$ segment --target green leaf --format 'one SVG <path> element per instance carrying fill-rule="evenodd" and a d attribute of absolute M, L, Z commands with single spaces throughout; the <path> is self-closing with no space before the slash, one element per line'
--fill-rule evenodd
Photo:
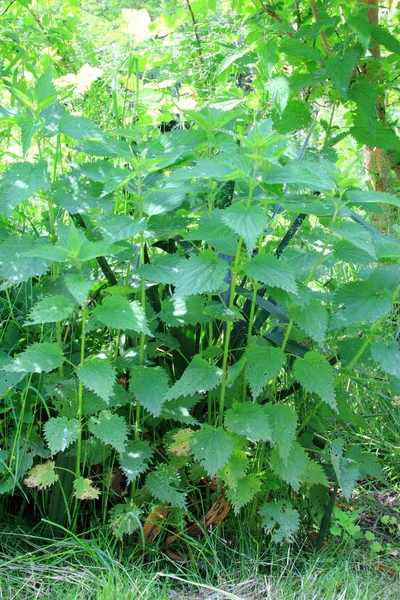
<path fill-rule="evenodd" d="M 99 220 L 98 223 L 97 228 L 105 239 L 108 244 L 113 244 L 117 242 L 133 238 L 145 230 L 148 221 L 144 218 L 134 221 L 131 217 L 122 215 L 108 215 Z"/>
<path fill-rule="evenodd" d="M 44 426 L 44 434 L 52 455 L 62 452 L 78 439 L 80 429 L 80 425 L 78 419 L 68 419 L 65 417 L 55 417 L 57 418 L 52 418 L 47 421 Z"/>
<path fill-rule="evenodd" d="M 100 210 L 110 207 L 110 196 L 106 196 L 104 192 L 104 183 L 89 181 L 86 178 L 78 179 L 76 173 L 72 173 L 54 181 L 51 187 L 51 191 L 53 200 L 56 205 L 66 210 L 71 214 L 82 214 L 92 210 Z"/>
<path fill-rule="evenodd" d="M 108 327 L 126 330 L 132 330 L 138 333 L 144 333 L 148 335 L 152 335 L 148 325 L 145 313 L 143 309 L 139 303 L 135 301 L 130 301 L 118 295 L 114 295 L 103 299 L 102 305 L 98 305 L 93 312 L 95 319 Z"/>
<path fill-rule="evenodd" d="M 306 468 L 302 476 L 302 483 L 306 484 L 309 487 L 316 485 L 321 485 L 326 487 L 330 486 L 325 472 L 320 464 L 312 460 L 308 460 Z"/>
<path fill-rule="evenodd" d="M 369 22 L 366 14 L 360 13 L 349 18 L 347 23 L 351 30 L 357 37 L 363 47 L 364 51 L 367 51 L 369 44 L 371 33 L 371 26 Z"/>
<path fill-rule="evenodd" d="M 223 468 L 219 470 L 217 475 L 222 478 L 226 485 L 231 489 L 236 489 L 239 480 L 244 477 L 249 467 L 249 461 L 246 456 L 245 452 L 238 450 L 234 450 L 231 455 L 229 460 Z"/>
<path fill-rule="evenodd" d="M 283 54 L 297 58 L 303 58 L 307 60 L 314 61 L 321 61 L 322 57 L 319 51 L 315 48 L 310 45 L 306 44 L 302 41 L 293 37 L 285 37 L 280 41 L 279 49 Z"/>
<path fill-rule="evenodd" d="M 143 440 L 136 440 L 134 441 L 128 441 L 123 452 L 119 454 L 119 464 L 127 480 L 128 484 L 135 480 L 140 474 L 147 470 L 150 461 L 153 455 L 153 452 L 148 442 Z"/>
<path fill-rule="evenodd" d="M 236 254 L 238 239 L 234 234 L 231 228 L 227 227 L 223 220 L 224 210 L 217 209 L 209 213 L 204 213 L 200 218 L 197 229 L 192 229 L 184 235 L 186 240 L 202 240 L 208 243 L 219 252 L 232 256 Z"/>
<path fill-rule="evenodd" d="M 85 278 L 80 274 L 76 273 L 64 275 L 64 279 L 66 287 L 69 292 L 80 306 L 84 305 L 88 298 L 89 292 L 91 288 L 95 283 L 89 279 Z"/>
<path fill-rule="evenodd" d="M 55 100 L 57 96 L 57 92 L 52 80 L 52 71 L 49 67 L 41 76 L 36 79 L 34 91 L 37 104 L 39 109 L 43 109 L 43 108 L 51 103 Z"/>
<path fill-rule="evenodd" d="M 176 209 L 184 202 L 186 197 L 185 193 L 171 190 L 160 190 L 156 191 L 153 191 L 145 195 L 142 202 L 143 212 L 150 216 L 163 214 Z"/>
<path fill-rule="evenodd" d="M 254 400 L 258 397 L 271 380 L 275 378 L 283 366 L 285 361 L 285 356 L 281 349 L 277 348 L 256 346 L 257 347 L 248 347 L 245 352 L 246 362 L 246 375 Z"/>
<path fill-rule="evenodd" d="M 318 343 L 322 343 L 325 338 L 328 321 L 328 313 L 322 304 L 316 299 L 312 299 L 304 306 L 294 304 L 289 306 L 288 313 L 291 319 Z"/>
<path fill-rule="evenodd" d="M 378 44 L 382 45 L 390 52 L 400 55 L 400 43 L 398 39 L 393 35 L 385 28 L 381 25 L 372 25 L 372 29 L 371 34 L 373 38 Z"/>
<path fill-rule="evenodd" d="M 12 387 L 21 381 L 25 376 L 25 372 L 13 372 L 15 373 L 3 372 L 1 370 L 1 362 L 0 364 L 0 396 L 2 396 L 5 392 L 9 391 Z"/>
<path fill-rule="evenodd" d="M 224 321 L 229 322 L 234 322 L 240 319 L 245 320 L 240 311 L 237 307 L 233 307 L 230 309 L 222 302 L 214 301 L 216 302 L 210 302 L 206 305 L 204 309 L 204 313 L 212 319 Z"/>
<path fill-rule="evenodd" d="M 215 476 L 218 470 L 222 469 L 228 462 L 233 450 L 233 443 L 231 437 L 224 431 L 222 427 L 214 428 L 209 425 L 205 425 L 192 436 L 191 443 L 194 458 L 200 463 L 211 477 Z"/>
<path fill-rule="evenodd" d="M 38 277 L 44 274 L 48 271 L 50 264 L 48 260 L 34 258 L 35 257 L 28 257 L 24 254 L 34 248 L 34 239 L 28 236 L 10 238 L 4 241 L 0 246 L 0 277 L 6 282 L 0 286 L 0 290 L 9 286 L 28 281 L 32 277 Z M 50 256 L 49 260 L 53 260 Z"/>
<path fill-rule="evenodd" d="M 104 410 L 99 413 L 98 417 L 91 417 L 88 423 L 89 432 L 105 444 L 111 445 L 116 450 L 121 453 L 124 453 L 128 434 L 128 427 L 125 418 L 119 415 L 113 413 L 109 410 Z"/>
<path fill-rule="evenodd" d="M 357 481 L 361 476 L 361 474 L 358 463 L 350 459 L 346 459 L 343 455 L 343 440 L 337 439 L 332 442 L 331 453 L 331 458 L 338 482 L 345 498 L 349 500 L 355 487 Z"/>
<path fill-rule="evenodd" d="M 168 376 L 166 371 L 160 367 L 152 367 L 138 366 L 131 369 L 131 377 L 132 389 L 136 399 L 154 416 L 159 416 L 161 412 L 169 386 L 168 385 Z"/>
<path fill-rule="evenodd" d="M 300 484 L 308 463 L 309 459 L 307 454 L 296 440 L 292 445 L 289 455 L 286 462 L 283 461 L 280 455 L 278 448 L 274 448 L 271 453 L 270 462 L 273 470 L 280 478 L 293 487 L 296 491 L 300 488 Z"/>
<path fill-rule="evenodd" d="M 27 477 L 25 478 L 24 483 L 27 487 L 33 488 L 37 488 L 39 490 L 47 489 L 56 482 L 59 478 L 58 474 L 55 471 L 55 463 L 52 461 L 46 461 L 45 463 L 39 464 L 34 467 L 27 473 Z"/>
<path fill-rule="evenodd" d="M 311 117 L 312 109 L 310 104 L 302 100 L 296 98 L 289 101 L 285 109 L 282 114 L 281 119 L 276 122 L 276 129 L 279 133 L 283 134 L 308 128 L 311 122 Z M 301 43 L 301 46 L 306 48 L 308 47 Z"/>
<path fill-rule="evenodd" d="M 388 289 L 379 289 L 370 281 L 354 281 L 338 288 L 334 295 L 333 299 L 335 311 L 329 328 L 333 329 L 356 323 L 374 321 L 388 314 L 392 311 L 392 295 Z"/>
<path fill-rule="evenodd" d="M 172 327 L 183 327 L 187 325 L 194 325 L 198 323 L 202 323 L 207 322 L 210 318 L 204 313 L 205 301 L 204 297 L 198 296 L 188 296 L 178 297 L 174 296 L 163 301 L 161 311 L 158 316 L 166 324 Z"/>
<path fill-rule="evenodd" d="M 235 433 L 246 436 L 250 440 L 254 442 L 263 441 L 272 441 L 272 431 L 268 416 L 263 407 L 251 402 L 244 402 L 240 403 L 236 402 L 231 409 L 227 410 L 225 414 L 225 427 Z"/>
<path fill-rule="evenodd" d="M 76 368 L 76 372 L 79 379 L 85 387 L 91 391 L 93 391 L 107 403 L 114 394 L 113 390 L 116 379 L 116 371 L 107 358 L 94 357 L 92 358 Z"/>
<path fill-rule="evenodd" d="M 379 341 L 372 344 L 371 349 L 372 358 L 379 363 L 380 367 L 384 372 L 394 376 L 395 377 L 400 379 L 400 355 L 399 342 L 393 340 L 386 345 L 383 341 Z"/>
<path fill-rule="evenodd" d="M 389 204 L 395 206 L 400 207 L 400 199 L 390 194 L 383 192 L 372 191 L 356 190 L 351 190 L 346 192 L 346 198 L 352 203 L 360 204 L 373 203 Z"/>
<path fill-rule="evenodd" d="M 207 250 L 198 256 L 192 255 L 179 269 L 176 281 L 176 288 L 175 293 L 179 296 L 185 296 L 205 293 L 214 294 L 226 289 L 227 285 L 224 280 L 227 275 L 228 270 L 226 262 L 218 258 L 217 254 L 211 250 Z"/>
<path fill-rule="evenodd" d="M 224 210 L 222 216 L 222 221 L 237 234 L 242 237 L 245 243 L 249 257 L 250 257 L 260 235 L 264 229 L 266 224 L 266 219 L 265 214 L 262 208 L 257 206 L 247 206 L 241 203 L 235 203 Z"/>
<path fill-rule="evenodd" d="M 323 191 L 329 191 L 333 189 L 335 185 L 335 176 L 332 170 L 323 167 L 321 163 L 306 162 L 290 161 L 284 166 L 275 166 L 269 169 L 264 172 L 265 180 L 270 184 L 293 184 L 297 186 L 301 185 L 310 190 Z"/>
<path fill-rule="evenodd" d="M 350 243 L 345 240 L 339 240 L 335 242 L 333 247 L 335 256 L 340 260 L 351 264 L 358 265 L 369 265 L 372 261 L 371 254 L 367 253 L 359 248 Z"/>
<path fill-rule="evenodd" d="M 357 63 L 358 55 L 351 51 L 349 51 L 344 54 L 340 53 L 335 54 L 329 57 L 326 62 L 326 71 L 327 75 L 332 81 L 335 88 L 342 97 L 346 97 L 346 93 L 348 88 L 353 71 Z"/>
<path fill-rule="evenodd" d="M 290 267 L 280 259 L 279 261 L 275 256 L 263 254 L 259 254 L 243 266 L 244 270 L 247 275 L 267 285 L 279 288 L 292 293 L 297 293 L 297 286 L 294 274 Z"/>
<path fill-rule="evenodd" d="M 184 263 L 184 258 L 179 255 L 167 254 L 168 255 L 163 255 L 152 258 L 151 263 L 140 266 L 138 270 L 138 275 L 149 281 L 166 284 L 175 284 L 179 273 L 179 269 Z"/>
<path fill-rule="evenodd" d="M 36 303 L 31 310 L 24 325 L 29 325 L 45 323 L 51 323 L 65 320 L 71 315 L 75 307 L 66 297 L 59 295 L 57 296 L 51 296 L 44 298 Z"/>
<path fill-rule="evenodd" d="M 278 448 L 279 454 L 283 462 L 287 464 L 293 444 L 296 438 L 297 418 L 296 413 L 292 407 L 285 404 L 271 404 L 269 403 L 265 405 L 265 409 L 269 417 L 270 422 L 272 426 L 272 442 Z"/>
<path fill-rule="evenodd" d="M 186 369 L 181 377 L 169 390 L 165 397 L 167 400 L 186 396 L 190 396 L 198 392 L 206 392 L 216 387 L 220 382 L 222 375 L 222 369 L 209 364 L 207 360 L 203 359 L 200 355 L 196 355 Z"/>
<path fill-rule="evenodd" d="M 171 419 L 180 423 L 189 424 L 196 424 L 197 420 L 191 415 L 190 410 L 199 402 L 200 398 L 198 395 L 191 395 L 191 396 L 175 398 L 171 400 L 166 400 L 162 408 L 161 417 L 165 419 Z"/>
<path fill-rule="evenodd" d="M 46 161 L 42 160 L 36 163 L 24 162 L 14 163 L 4 172 L 2 180 L 0 182 L 0 214 L 10 215 L 16 206 L 17 206 L 23 201 L 31 197 L 40 189 L 44 191 L 48 189 L 49 184 L 49 180 Z"/>
<path fill-rule="evenodd" d="M 370 255 L 372 259 L 376 259 L 376 253 L 373 245 L 373 241 L 371 233 L 361 225 L 353 222 L 346 222 L 338 226 L 334 226 L 333 230 L 335 233 Z"/>
<path fill-rule="evenodd" d="M 375 455 L 371 452 L 363 452 L 359 446 L 355 445 L 351 445 L 345 453 L 346 460 L 351 460 L 357 463 L 361 477 L 365 477 L 370 476 L 375 478 L 380 481 L 384 482 L 385 480 L 381 466 Z"/>
<path fill-rule="evenodd" d="M 238 480 L 237 485 L 234 489 L 227 489 L 227 497 L 233 506 L 235 514 L 238 514 L 241 508 L 250 502 L 258 492 L 261 486 L 261 482 L 255 473 L 251 473 Z"/>
<path fill-rule="evenodd" d="M 127 504 L 120 503 L 115 505 L 109 512 L 110 518 L 108 524 L 111 530 L 116 538 L 122 540 L 124 535 L 131 535 L 141 528 L 141 522 L 140 518 L 142 513 L 141 509 L 136 505 L 132 499 Z"/>
<path fill-rule="evenodd" d="M 269 92 L 272 100 L 281 114 L 284 110 L 288 101 L 290 93 L 290 85 L 289 80 L 285 77 L 279 75 L 269 80 L 266 84 L 266 88 Z"/>
<path fill-rule="evenodd" d="M 157 470 L 148 474 L 146 478 L 146 486 L 152 495 L 159 501 L 169 503 L 173 506 L 184 508 L 186 507 L 186 494 L 179 489 L 181 482 L 178 473 L 170 466 L 163 464 L 157 468 Z"/>
<path fill-rule="evenodd" d="M 333 410 L 337 411 L 334 386 L 336 376 L 335 371 L 329 364 L 325 358 L 317 352 L 312 351 L 306 353 L 303 358 L 297 358 L 294 365 L 294 376 L 296 380 L 300 382 L 302 386 L 307 392 L 316 394 L 330 406 Z"/>
<path fill-rule="evenodd" d="M 82 140 L 85 138 L 94 138 L 99 140 L 103 140 L 104 134 L 98 126 L 88 119 L 83 117 L 68 115 L 66 115 L 60 119 L 58 126 L 60 132 L 76 140 Z"/>
<path fill-rule="evenodd" d="M 273 542 L 280 543 L 286 538 L 288 538 L 298 531 L 300 524 L 299 514 L 292 506 L 289 502 L 283 501 L 276 502 L 267 502 L 263 504 L 258 513 L 262 518 L 262 525 L 272 536 Z"/>
<path fill-rule="evenodd" d="M 8 372 L 17 373 L 26 373 L 33 372 L 38 373 L 45 372 L 47 373 L 61 366 L 65 360 L 61 349 L 56 343 L 42 342 L 36 342 L 24 350 L 19 357 L 14 359 L 7 364 L 3 364 L 0 369 Z"/>
<path fill-rule="evenodd" d="M 74 480 L 73 484 L 74 492 L 75 497 L 81 500 L 97 500 L 100 496 L 100 491 L 95 487 L 90 479 L 80 476 Z"/>

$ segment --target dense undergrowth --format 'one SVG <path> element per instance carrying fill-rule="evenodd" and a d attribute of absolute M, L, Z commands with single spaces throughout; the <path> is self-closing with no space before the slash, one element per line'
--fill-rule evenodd
<path fill-rule="evenodd" d="M 400 43 L 391 32 L 398 18 L 387 9 L 374 21 L 364 4 L 300 3 L 294 24 L 289 1 L 273 10 L 262 2 L 196 2 L 118 10 L 111 4 L 108 24 L 100 6 L 68 4 L 12 2 L 1 15 L 2 64 L 0 122 L 3 171 L 0 183 L 0 268 L 1 520 L 18 528 L 24 520 L 35 537 L 74 535 L 62 547 L 70 558 L 81 545 L 100 564 L 118 550 L 130 559 L 152 560 L 158 547 L 175 563 L 204 552 L 204 562 L 224 551 L 202 534 L 211 527 L 234 549 L 244 527 L 257 545 L 290 543 L 323 549 L 330 534 L 343 544 L 359 543 L 371 562 L 382 555 L 392 573 L 397 554 L 392 540 L 398 529 L 396 501 L 385 517 L 383 537 L 359 521 L 352 494 L 392 491 L 398 486 L 400 366 L 398 309 L 400 286 L 397 177 L 400 149 L 394 105 Z M 111 555 L 92 548 L 92 541 L 104 535 Z M 12 566 L 14 560 L 6 547 L 3 559 Z"/>

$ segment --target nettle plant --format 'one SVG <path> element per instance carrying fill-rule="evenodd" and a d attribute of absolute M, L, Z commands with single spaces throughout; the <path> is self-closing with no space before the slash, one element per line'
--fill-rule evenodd
<path fill-rule="evenodd" d="M 384 378 L 400 378 L 400 353 L 394 337 L 393 316 L 400 288 L 400 242 L 381 234 L 358 214 L 381 203 L 400 205 L 393 195 L 357 189 L 358 181 L 307 149 L 311 130 L 296 159 L 290 136 L 277 133 L 270 119 L 250 123 L 247 111 L 206 108 L 185 114 L 192 127 L 133 142 L 119 131 L 107 133 L 86 118 L 70 115 L 58 100 L 49 69 L 26 93 L 30 105 L 3 109 L 2 116 L 11 131 L 29 115 L 35 126 L 25 150 L 36 160 L 14 159 L 4 171 L 0 186 L 0 234 L 1 320 L 0 391 L 2 399 L 1 491 L 9 510 L 19 511 L 15 497 L 32 502 L 39 516 L 72 529 L 87 526 L 87 513 L 107 522 L 118 536 L 138 530 L 152 504 L 201 517 L 213 493 L 219 494 L 253 530 L 262 525 L 278 542 L 291 537 L 303 525 L 323 524 L 319 535 L 325 535 L 337 488 L 349 499 L 358 480 L 384 478 L 377 459 L 352 440 L 364 427 L 362 416 L 354 413 L 352 394 L 358 389 L 360 373 L 376 371 Z"/>

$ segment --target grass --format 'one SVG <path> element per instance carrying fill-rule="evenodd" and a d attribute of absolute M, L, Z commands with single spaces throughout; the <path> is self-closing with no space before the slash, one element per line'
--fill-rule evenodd
<path fill-rule="evenodd" d="M 400 595 L 399 578 L 389 570 L 381 573 L 382 566 L 374 554 L 366 552 L 352 543 L 327 544 L 318 556 L 305 545 L 278 546 L 258 543 L 243 531 L 237 547 L 232 548 L 215 532 L 210 532 L 200 545 L 195 542 L 189 550 L 188 562 L 174 563 L 155 548 L 151 548 L 142 557 L 135 557 L 129 549 L 120 547 L 113 549 L 109 539 L 99 531 L 97 538 L 68 537 L 62 540 L 48 540 L 18 529 L 0 531 L 1 539 L 0 598 L 4 599 L 111 600 L 198 600 L 202 599 L 213 600 L 228 598 L 235 600 L 282 600 L 286 599 L 311 600 L 369 600 L 378 599 L 397 600 Z"/>

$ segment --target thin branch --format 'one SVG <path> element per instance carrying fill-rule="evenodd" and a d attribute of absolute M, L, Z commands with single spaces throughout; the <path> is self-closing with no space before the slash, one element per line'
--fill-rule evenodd
<path fill-rule="evenodd" d="M 186 4 L 188 8 L 191 18 L 193 26 L 194 32 L 198 46 L 198 51 L 199 57 L 202 61 L 203 60 L 202 51 L 202 46 L 198 28 L 196 19 L 192 8 L 190 2 L 190 0 L 186 0 Z"/>
<path fill-rule="evenodd" d="M 328 55 L 332 56 L 332 52 L 324 32 L 322 30 L 320 33 L 323 45 Z M 319 17 L 316 6 L 314 0 L 309 0 L 312 11 L 314 18 L 314 19 L 317 23 L 319 21 Z"/>
<path fill-rule="evenodd" d="M 278 16 L 276 12 L 272 10 L 269 6 L 265 4 L 263 0 L 259 0 L 260 5 L 264 12 L 269 16 L 279 23 L 282 23 L 282 21 L 280 17 Z"/>

